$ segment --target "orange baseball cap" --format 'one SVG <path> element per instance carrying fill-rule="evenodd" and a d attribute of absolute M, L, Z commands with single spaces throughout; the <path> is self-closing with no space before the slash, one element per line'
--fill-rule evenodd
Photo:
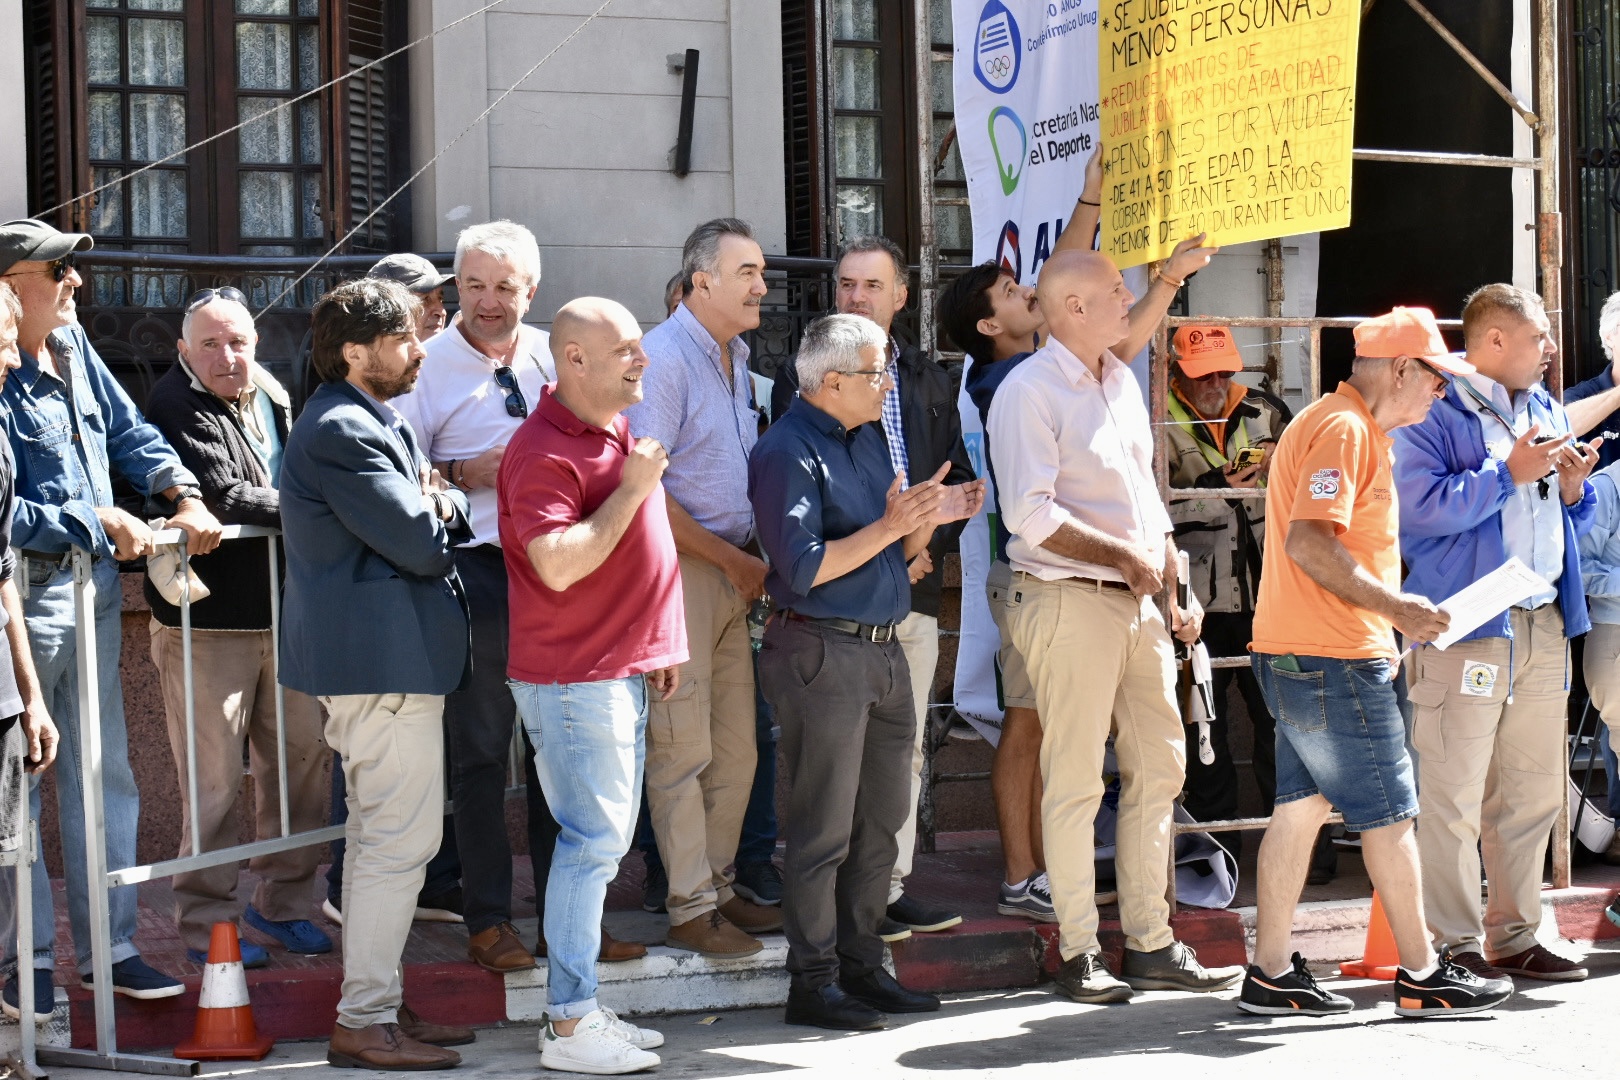
<path fill-rule="evenodd" d="M 1242 358 L 1228 328 L 1217 326 L 1181 326 L 1175 333 L 1173 342 L 1182 372 L 1189 378 L 1199 378 L 1215 372 L 1237 372 L 1243 369 Z"/>
<path fill-rule="evenodd" d="M 1390 313 L 1365 320 L 1354 328 L 1356 355 L 1369 358 L 1390 358 L 1412 356 L 1452 375 L 1467 375 L 1475 372 L 1475 367 L 1448 349 L 1431 310 L 1426 308 L 1396 306 Z"/>

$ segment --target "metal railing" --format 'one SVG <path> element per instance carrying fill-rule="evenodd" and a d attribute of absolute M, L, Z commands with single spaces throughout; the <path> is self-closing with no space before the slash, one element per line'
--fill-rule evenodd
<path fill-rule="evenodd" d="M 1359 317 L 1259 317 L 1171 316 L 1162 321 L 1153 339 L 1150 369 L 1149 408 L 1154 425 L 1154 472 L 1159 481 L 1161 495 L 1168 501 L 1209 498 L 1213 489 L 1223 498 L 1264 499 L 1265 489 L 1241 490 L 1169 487 L 1168 454 L 1169 427 L 1168 398 L 1169 337 L 1178 326 L 1213 326 L 1274 330 L 1300 327 L 1308 330 L 1308 358 L 1306 366 L 1306 402 L 1313 402 L 1321 396 L 1321 341 L 1323 329 L 1349 329 L 1365 320 Z M 1571 844 L 1568 799 L 1563 799 L 1552 837 L 1553 887 L 1566 889 L 1570 883 Z M 1239 831 L 1266 828 L 1269 816 L 1187 823 L 1172 822 L 1172 833 Z M 1211 657 L 1214 668 L 1238 668 L 1250 666 L 1249 656 Z M 1175 902 L 1174 847 L 1172 843 L 1169 895 L 1173 907 Z M 1437 320 L 1442 327 L 1460 328 L 1460 319 Z M 1281 373 L 1268 367 L 1259 369 L 1275 380 Z M 1327 824 L 1342 824 L 1342 817 L 1336 813 L 1328 818 Z M 1561 780 L 1567 792 L 1568 769 Z"/>
<path fill-rule="evenodd" d="M 328 842 L 344 835 L 342 824 L 292 834 L 287 794 L 287 763 L 283 690 L 277 680 L 276 697 L 277 777 L 280 796 L 281 836 L 202 852 L 199 822 L 189 560 L 182 530 L 170 529 L 153 534 L 156 546 L 179 549 L 182 574 L 181 621 L 185 695 L 186 789 L 190 800 L 191 854 L 145 865 L 108 869 L 102 784 L 101 715 L 97 689 L 96 622 L 97 591 L 91 553 L 77 547 L 72 551 L 82 782 L 85 823 L 85 858 L 88 883 L 96 1040 L 94 1049 L 39 1048 L 40 1062 L 75 1067 L 181 1076 L 196 1075 L 199 1062 L 119 1053 L 113 1002 L 109 890 L 183 872 L 234 863 L 257 856 Z M 278 529 L 233 524 L 224 529 L 223 542 L 251 538 L 266 538 L 270 573 L 273 666 L 279 677 L 280 577 Z M 19 956 L 25 955 L 21 941 L 22 928 L 31 924 L 19 901 Z M 26 994 L 31 980 L 19 980 Z M 19 897 L 27 895 L 19 882 Z"/>

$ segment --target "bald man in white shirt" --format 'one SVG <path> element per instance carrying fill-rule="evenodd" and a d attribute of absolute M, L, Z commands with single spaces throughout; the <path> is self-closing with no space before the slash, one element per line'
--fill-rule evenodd
<path fill-rule="evenodd" d="M 1014 574 L 1007 601 L 1010 635 L 1029 668 L 1042 720 L 1042 815 L 1049 878 L 1060 930 L 1059 988 L 1078 1002 L 1123 1002 L 1137 989 L 1219 990 L 1241 979 L 1241 968 L 1205 969 L 1171 933 L 1166 892 L 1173 805 L 1185 777 L 1184 739 L 1176 699 L 1172 628 L 1183 641 L 1196 641 L 1201 613 L 1168 604 L 1174 626 L 1167 628 L 1154 600 L 1176 579 L 1171 523 L 1153 476 L 1151 424 L 1136 379 L 1111 349 L 1127 336 L 1132 296 L 1112 262 L 1095 252 L 1070 250 L 1048 260 L 1038 281 L 1038 298 L 1051 333 L 1046 344 L 1008 376 L 994 397 L 988 427 L 1003 516 L 1012 535 L 1007 554 Z M 1121 982 L 1106 968 L 1097 942 L 1093 825 L 1102 796 L 1103 752 L 1112 727 L 1122 783 L 1117 831 L 1119 900 L 1126 945 Z"/>

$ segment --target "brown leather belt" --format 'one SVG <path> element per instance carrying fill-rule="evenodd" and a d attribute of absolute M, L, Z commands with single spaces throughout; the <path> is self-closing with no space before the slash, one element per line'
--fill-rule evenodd
<path fill-rule="evenodd" d="M 1097 590 L 1115 590 L 1129 593 L 1133 591 L 1129 585 L 1122 581 L 1100 579 L 1092 577 L 1073 576 L 1051 580 L 1046 583 L 1066 583 L 1071 582 Z M 1014 579 L 1020 576 L 1033 581 L 1048 581 L 1024 571 L 1014 571 Z"/>

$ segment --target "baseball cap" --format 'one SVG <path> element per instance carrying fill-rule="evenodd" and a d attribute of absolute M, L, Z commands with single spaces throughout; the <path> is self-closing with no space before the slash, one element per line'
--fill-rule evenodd
<path fill-rule="evenodd" d="M 453 279 L 454 274 L 442 274 L 424 257 L 411 253 L 400 253 L 386 256 L 375 264 L 368 272 L 367 277 L 386 279 L 396 281 L 413 293 L 425 293 L 433 291 Z"/>
<path fill-rule="evenodd" d="M 0 225 L 0 275 L 8 272 L 16 263 L 26 261 L 55 261 L 73 252 L 88 250 L 94 245 L 90 235 L 79 233 L 64 233 L 37 219 L 26 218 L 7 221 Z"/>
<path fill-rule="evenodd" d="M 1199 378 L 1215 372 L 1237 372 L 1243 369 L 1242 358 L 1228 328 L 1217 326 L 1182 326 L 1176 330 L 1173 340 L 1174 348 L 1182 371 L 1188 378 Z"/>
<path fill-rule="evenodd" d="M 1366 319 L 1354 328 L 1356 355 L 1369 358 L 1415 357 L 1444 372 L 1454 375 L 1467 375 L 1475 372 L 1475 367 L 1447 348 L 1432 311 L 1426 308 L 1396 306 L 1388 314 Z"/>

